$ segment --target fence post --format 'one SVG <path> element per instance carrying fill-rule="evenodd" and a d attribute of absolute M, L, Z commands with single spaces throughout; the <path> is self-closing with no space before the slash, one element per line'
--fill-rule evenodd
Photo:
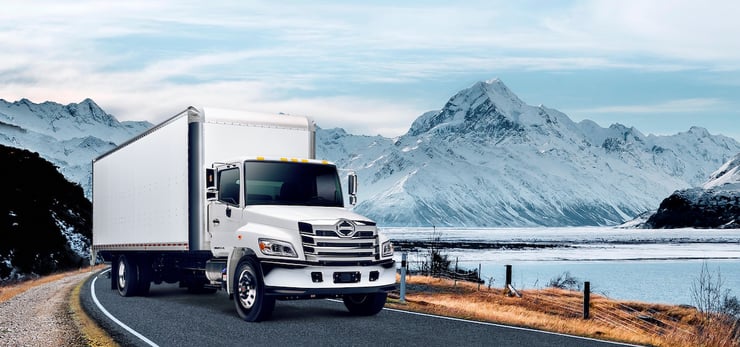
<path fill-rule="evenodd" d="M 480 287 L 482 278 L 481 273 L 481 265 L 479 262 L 478 273 L 478 291 L 480 291 Z"/>
<path fill-rule="evenodd" d="M 583 313 L 583 319 L 589 319 L 590 311 L 590 283 L 591 282 L 588 281 L 584 282 L 584 294 Z"/>
<path fill-rule="evenodd" d="M 456 257 L 455 267 L 455 271 L 453 275 L 454 280 L 454 284 L 453 287 L 456 287 L 457 280 L 458 274 L 458 263 L 459 257 Z"/>
<path fill-rule="evenodd" d="M 406 294 L 406 275 L 407 269 L 406 271 L 407 263 L 407 252 L 403 252 L 402 254 L 401 271 L 400 296 L 399 301 L 400 303 L 404 303 L 406 302 L 405 298 Z"/>
<path fill-rule="evenodd" d="M 506 269 L 505 284 L 505 288 L 507 288 L 511 285 L 512 281 L 512 265 L 505 265 Z"/>

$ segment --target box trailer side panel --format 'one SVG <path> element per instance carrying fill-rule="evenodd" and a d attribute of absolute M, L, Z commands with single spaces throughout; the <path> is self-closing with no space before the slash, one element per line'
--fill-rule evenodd
<path fill-rule="evenodd" d="M 94 227 L 93 244 L 98 249 L 161 249 L 184 250 L 188 248 L 188 117 L 177 116 L 153 130 L 93 162 L 93 223 Z"/>

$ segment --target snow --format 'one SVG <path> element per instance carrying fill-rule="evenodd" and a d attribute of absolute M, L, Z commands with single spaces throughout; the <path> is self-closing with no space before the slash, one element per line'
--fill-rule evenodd
<path fill-rule="evenodd" d="M 711 175 L 709 180 L 703 184 L 703 189 L 719 188 L 727 190 L 731 190 L 740 191 L 740 152 L 733 159 L 728 161 L 724 164 L 716 171 Z"/>
<path fill-rule="evenodd" d="M 579 261 L 634 260 L 699 259 L 740 259 L 740 250 L 737 246 L 740 241 L 740 230 L 714 229 L 624 229 L 609 227 L 580 227 L 576 228 L 384 228 L 380 230 L 392 240 L 430 241 L 434 235 L 442 240 L 459 244 L 474 243 L 494 244 L 498 247 L 484 248 L 480 250 L 460 249 L 447 249 L 448 253 L 459 256 L 466 261 L 494 261 L 498 262 L 515 261 Z M 508 244 L 550 246 L 541 248 L 529 247 L 530 248 L 500 247 Z"/>
<path fill-rule="evenodd" d="M 63 236 L 67 239 L 67 244 L 71 250 L 83 259 L 90 259 L 90 249 L 89 247 L 91 243 L 89 239 L 76 231 L 74 227 L 69 225 L 62 220 L 55 214 L 52 211 L 52 215 Z M 70 215 L 74 214 L 73 211 L 69 211 Z"/>

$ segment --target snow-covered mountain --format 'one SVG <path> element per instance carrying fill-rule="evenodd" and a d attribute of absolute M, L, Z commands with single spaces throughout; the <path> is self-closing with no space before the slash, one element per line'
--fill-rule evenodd
<path fill-rule="evenodd" d="M 709 179 L 700 187 L 678 190 L 662 201 L 658 209 L 643 222 L 630 223 L 632 227 L 653 228 L 682 228 L 686 227 L 703 228 L 740 228 L 740 152 L 735 157 L 727 162 L 711 175 Z"/>
<path fill-rule="evenodd" d="M 357 171 L 361 179 L 360 204 L 354 210 L 375 219 L 383 226 L 524 226 L 607 225 L 618 224 L 654 207 L 673 191 L 699 185 L 717 168 L 740 151 L 740 143 L 728 137 L 710 134 L 704 129 L 696 127 L 672 136 L 645 135 L 635 128 L 617 124 L 604 128 L 591 121 L 573 122 L 567 115 L 548 107 L 526 105 L 498 79 L 477 83 L 453 95 L 441 109 L 422 114 L 404 135 L 394 139 L 347 134 L 343 129 L 318 129 L 317 134 L 317 157 L 336 162 L 340 169 Z M 51 102 L 35 104 L 25 99 L 11 103 L 0 99 L 0 144 L 36 151 L 56 165 L 69 180 L 81 184 L 89 199 L 91 182 L 90 160 L 152 126 L 147 122 L 119 122 L 88 99 L 78 104 L 62 105 Z"/>
<path fill-rule="evenodd" d="M 147 122 L 119 122 L 112 116 L 106 113 L 92 100 L 87 99 L 78 104 L 74 103 L 63 105 L 52 102 L 37 104 L 25 99 L 11 103 L 0 98 L 0 144 L 37 152 L 44 158 L 53 163 L 68 180 L 79 184 L 83 187 L 86 197 L 91 198 L 91 160 L 152 126 Z"/>
<path fill-rule="evenodd" d="M 354 211 L 365 214 L 386 226 L 518 226 L 607 225 L 618 224 L 654 207 L 663 198 L 675 190 L 697 185 L 708 177 L 714 169 L 740 150 L 740 143 L 728 137 L 710 134 L 704 129 L 696 127 L 672 136 L 644 135 L 635 128 L 617 124 L 604 129 L 591 121 L 574 122 L 566 115 L 549 107 L 526 105 L 498 79 L 477 83 L 453 96 L 441 110 L 424 113 L 412 125 L 407 134 L 395 139 L 350 135 L 340 129 L 320 129 L 317 134 L 317 156 L 336 162 L 338 166 L 356 171 L 361 178 L 360 203 Z"/>

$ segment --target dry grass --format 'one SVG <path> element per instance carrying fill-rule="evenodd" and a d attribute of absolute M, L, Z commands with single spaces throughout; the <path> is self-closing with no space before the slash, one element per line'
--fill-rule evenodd
<path fill-rule="evenodd" d="M 481 321 L 499 323 L 581 336 L 652 346 L 737 346 L 738 341 L 732 341 L 732 327 L 717 320 L 713 321 L 714 325 L 702 324 L 703 318 L 694 308 L 613 300 L 591 294 L 590 319 L 583 319 L 583 293 L 557 289 L 523 290 L 521 298 L 508 296 L 500 289 L 489 289 L 484 285 L 479 292 L 476 284 L 460 282 L 453 286 L 453 281 L 420 276 L 410 276 L 407 282 L 406 304 L 402 304 L 395 300 L 389 300 L 388 307 Z"/>
<path fill-rule="evenodd" d="M 36 286 L 55 281 L 70 275 L 72 274 L 95 271 L 103 268 L 103 265 L 99 265 L 94 268 L 88 267 L 75 270 L 57 273 L 45 276 L 30 280 L 23 281 L 15 283 L 0 285 L 0 303 L 8 300 Z"/>

